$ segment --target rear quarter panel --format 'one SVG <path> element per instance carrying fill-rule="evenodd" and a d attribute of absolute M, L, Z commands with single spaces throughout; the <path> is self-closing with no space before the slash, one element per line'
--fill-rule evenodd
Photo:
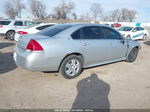
<path fill-rule="evenodd" d="M 43 48 L 45 53 L 44 54 L 43 58 L 46 58 L 47 60 L 47 64 L 52 64 L 51 61 L 51 59 L 55 60 L 55 66 L 57 67 L 58 65 L 58 68 L 64 58 L 68 55 L 74 53 L 81 53 L 80 44 L 80 40 L 75 41 L 70 39 L 62 39 L 58 38 L 60 39 L 49 39 L 37 40 Z"/>

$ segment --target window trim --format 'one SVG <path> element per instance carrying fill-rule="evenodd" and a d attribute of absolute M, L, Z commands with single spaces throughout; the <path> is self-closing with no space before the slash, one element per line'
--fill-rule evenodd
<path fill-rule="evenodd" d="M 124 40 L 124 39 L 121 34 L 112 28 L 104 26 L 101 26 L 104 37 L 104 39 L 115 40 Z M 110 29 L 115 32 L 120 36 L 120 39 L 114 38 L 115 39 L 110 38 L 112 39 L 106 38 L 103 28 L 107 28 Z"/>
<path fill-rule="evenodd" d="M 24 25 L 23 21 L 15 21 L 14 23 L 14 26 L 24 26 Z M 23 22 L 22 23 L 22 25 L 15 25 L 17 22 L 21 22 L 19 23 Z"/>
<path fill-rule="evenodd" d="M 72 33 L 71 34 L 71 35 L 70 35 L 73 40 L 81 40 L 81 28 L 80 28 L 76 30 Z M 74 39 L 72 35 L 74 34 L 74 33 L 78 31 L 79 29 L 80 31 L 80 35 L 79 39 Z"/>
<path fill-rule="evenodd" d="M 83 40 L 99 40 L 106 39 L 104 37 L 104 33 L 103 32 L 101 28 L 101 26 L 96 26 L 92 25 L 94 26 L 85 26 L 80 29 L 81 30 L 80 33 L 81 33 L 80 36 L 81 34 L 80 39 Z M 100 29 L 103 37 L 104 38 L 99 38 L 95 39 L 97 38 L 91 39 L 93 38 L 89 39 L 84 38 L 86 39 L 82 38 L 83 34 L 83 28 L 85 28 L 86 27 L 98 27 L 99 29 L 99 31 Z"/>

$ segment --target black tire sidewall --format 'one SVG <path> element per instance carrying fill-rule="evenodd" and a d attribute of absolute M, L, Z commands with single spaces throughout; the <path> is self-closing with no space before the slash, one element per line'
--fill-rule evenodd
<path fill-rule="evenodd" d="M 6 38 L 12 40 L 15 38 L 13 37 L 13 39 L 12 39 L 7 35 L 11 32 L 13 32 L 15 37 L 15 32 L 16 31 L 8 31 L 6 34 Z"/>
<path fill-rule="evenodd" d="M 138 48 L 134 47 L 130 52 L 127 58 L 127 61 L 130 62 L 134 62 L 136 60 L 139 50 Z M 131 57 L 131 53 L 135 52 L 136 49 L 136 55 L 133 59 L 133 57 Z"/>
<path fill-rule="evenodd" d="M 66 57 L 61 64 L 59 71 L 59 73 L 65 77 L 67 79 L 72 79 L 78 76 L 82 73 L 83 69 L 83 63 L 82 59 L 78 56 L 74 55 L 69 55 L 71 56 Z M 79 70 L 76 75 L 72 76 L 67 75 L 65 71 L 65 67 L 68 61 L 72 59 L 77 59 L 80 65 L 80 66 Z"/>

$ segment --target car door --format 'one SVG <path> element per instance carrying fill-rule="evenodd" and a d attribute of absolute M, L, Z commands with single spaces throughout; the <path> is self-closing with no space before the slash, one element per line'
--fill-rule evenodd
<path fill-rule="evenodd" d="M 82 28 L 81 29 L 81 49 L 85 59 L 85 62 L 86 66 L 90 66 L 97 65 L 106 61 L 106 45 L 104 37 L 102 31 L 99 26 L 87 26 Z"/>
<path fill-rule="evenodd" d="M 102 27 L 103 31 L 107 46 L 107 52 L 106 57 L 107 55 L 107 61 L 112 61 L 121 60 L 126 56 L 127 50 L 127 44 L 124 40 L 122 36 L 115 30 L 111 28 L 107 27 Z"/>
<path fill-rule="evenodd" d="M 137 39 L 143 39 L 143 37 L 145 34 L 144 28 L 140 27 L 138 27 L 139 33 L 139 38 Z"/>
<path fill-rule="evenodd" d="M 136 27 L 132 30 L 133 34 L 132 38 L 135 39 L 141 39 L 143 35 L 144 34 L 142 30 L 141 31 L 139 27 Z"/>

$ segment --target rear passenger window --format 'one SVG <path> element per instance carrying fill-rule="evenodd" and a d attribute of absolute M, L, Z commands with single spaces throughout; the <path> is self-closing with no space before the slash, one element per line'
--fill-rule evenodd
<path fill-rule="evenodd" d="M 103 32 L 106 39 L 121 39 L 121 35 L 116 31 L 112 29 L 107 27 L 103 27 L 102 30 L 103 28 Z"/>
<path fill-rule="evenodd" d="M 17 21 L 13 24 L 16 26 L 23 26 L 23 22 L 21 21 Z"/>
<path fill-rule="evenodd" d="M 80 39 L 80 29 L 76 31 L 70 36 L 74 39 Z"/>
<path fill-rule="evenodd" d="M 0 21 L 0 25 L 9 25 L 11 22 L 12 21 Z"/>
<path fill-rule="evenodd" d="M 51 26 L 53 26 L 53 24 L 51 25 L 45 25 L 35 28 L 38 30 L 42 30 Z"/>
<path fill-rule="evenodd" d="M 103 34 L 100 28 L 101 27 L 95 26 L 88 26 L 90 27 L 86 27 L 82 28 L 82 34 L 81 38 L 84 39 L 102 39 L 103 38 Z"/>

